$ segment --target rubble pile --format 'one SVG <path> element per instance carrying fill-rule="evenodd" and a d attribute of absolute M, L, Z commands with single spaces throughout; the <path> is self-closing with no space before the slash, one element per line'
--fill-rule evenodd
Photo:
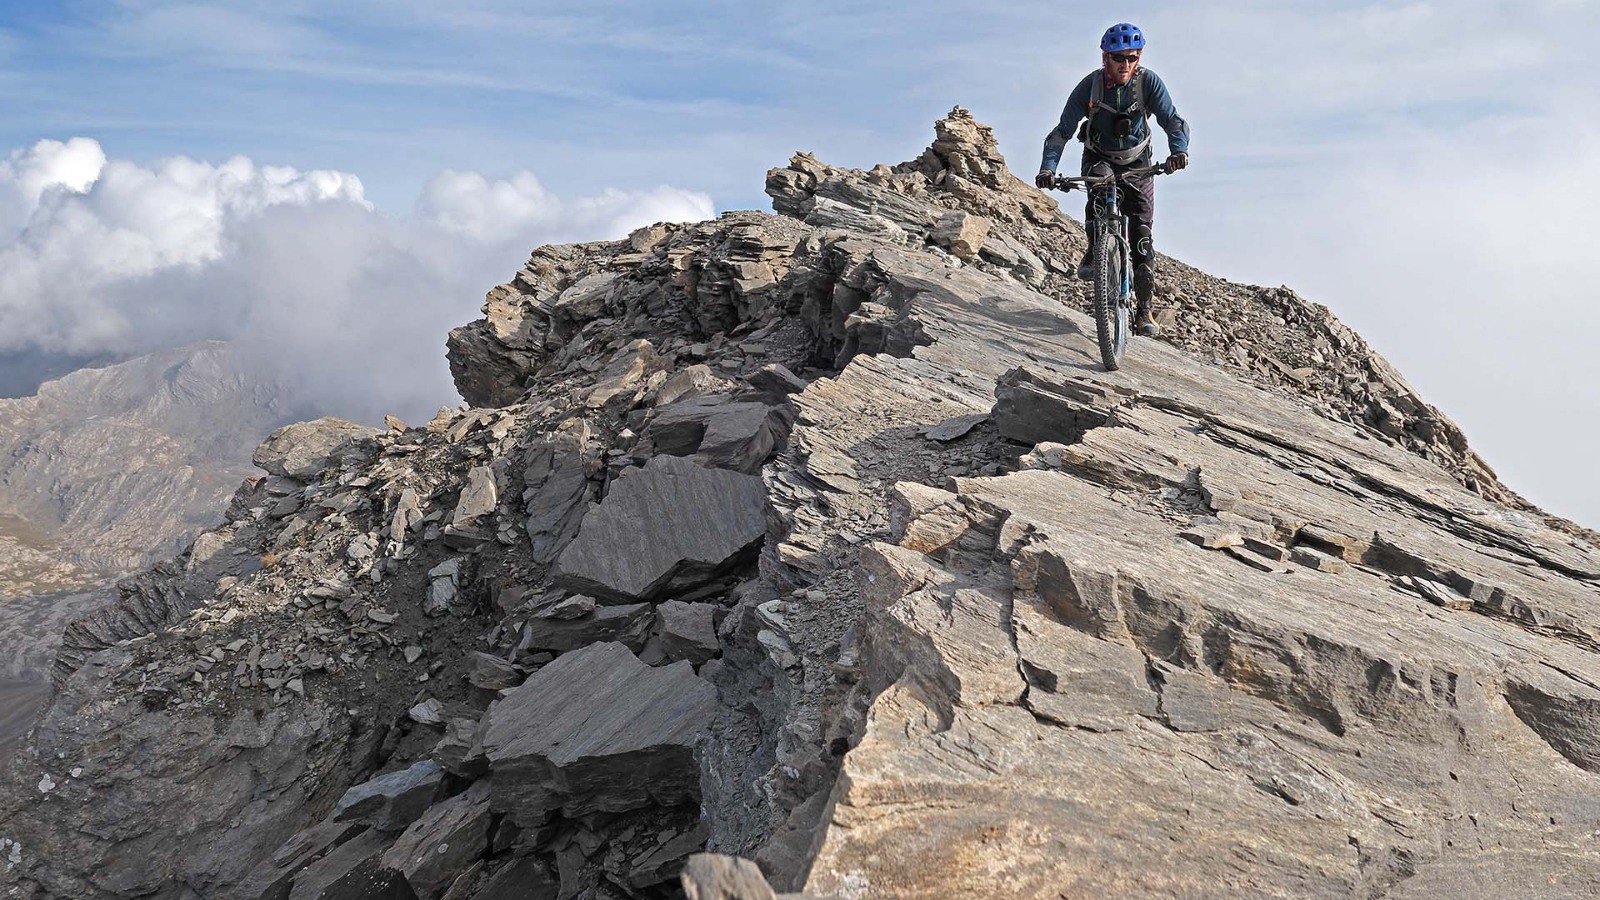
<path fill-rule="evenodd" d="M 10 764 L 0 800 L 0 882 L 14 897 L 621 898 L 804 895 L 846 897 L 1444 893 L 1600 887 L 1596 802 L 1600 553 L 1581 530 L 1528 509 L 1478 463 L 1457 430 L 1323 309 L 1288 295 L 1222 284 L 1164 261 L 1175 343 L 1134 340 L 1124 370 L 1102 372 L 1072 269 L 1083 233 L 1049 198 L 1010 176 L 988 130 L 957 109 L 918 160 L 858 172 L 799 157 L 767 178 L 777 215 L 739 211 L 702 224 L 646 227 L 623 241 L 539 248 L 512 281 L 489 292 L 482 319 L 451 332 L 447 355 L 467 407 L 379 431 L 329 419 L 281 428 L 256 454 L 267 476 L 245 483 L 217 528 L 68 629 L 52 675 L 59 693 Z"/>

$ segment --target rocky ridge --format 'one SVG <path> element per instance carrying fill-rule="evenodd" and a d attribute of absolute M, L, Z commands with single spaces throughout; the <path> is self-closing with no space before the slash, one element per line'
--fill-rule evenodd
<path fill-rule="evenodd" d="M 767 178 L 776 211 L 638 231 L 626 241 L 542 248 L 447 344 L 459 388 L 474 407 L 380 433 L 325 419 L 279 431 L 256 455 L 271 476 L 238 491 L 223 526 L 121 589 L 120 600 L 70 628 L 53 674 L 61 691 L 12 764 L 0 802 L 0 883 L 15 897 L 641 897 L 690 896 L 766 896 L 749 868 L 691 855 L 704 848 L 755 858 L 778 889 L 841 897 L 1279 894 L 1585 893 L 1600 882 L 1595 852 L 1600 554 L 1581 530 L 1530 511 L 1476 459 L 1457 430 L 1324 309 L 1279 292 L 1221 284 L 1163 259 L 1162 281 L 1176 346 L 1136 339 L 1124 371 L 1099 370 L 1078 285 L 1065 279 L 1083 234 L 1048 198 L 1008 174 L 990 132 L 957 109 L 918 160 L 858 172 L 798 157 Z"/>

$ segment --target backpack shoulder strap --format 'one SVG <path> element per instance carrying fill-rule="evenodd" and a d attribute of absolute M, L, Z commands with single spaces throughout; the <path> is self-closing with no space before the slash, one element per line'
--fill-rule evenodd
<path fill-rule="evenodd" d="M 1146 118 L 1150 116 L 1145 102 L 1147 69 L 1140 67 L 1135 76 L 1134 83 L 1134 105 L 1132 111 Z"/>
<path fill-rule="evenodd" d="M 1092 117 L 1102 103 L 1104 95 L 1104 85 L 1105 77 L 1102 70 L 1097 69 L 1091 77 L 1092 81 L 1091 92 L 1088 107 L 1088 114 Z"/>

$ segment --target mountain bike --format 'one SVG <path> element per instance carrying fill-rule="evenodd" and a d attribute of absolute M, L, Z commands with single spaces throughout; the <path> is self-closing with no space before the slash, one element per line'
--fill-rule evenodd
<path fill-rule="evenodd" d="M 1094 255 L 1091 261 L 1094 315 L 1101 361 L 1108 371 L 1116 370 L 1120 365 L 1131 329 L 1133 295 L 1131 253 L 1127 235 L 1127 222 L 1120 203 L 1119 182 L 1167 173 L 1167 169 L 1160 164 L 1100 176 L 1056 177 L 1053 187 L 1067 192 L 1082 186 L 1097 200 L 1094 214 L 1087 227 L 1093 238 Z"/>

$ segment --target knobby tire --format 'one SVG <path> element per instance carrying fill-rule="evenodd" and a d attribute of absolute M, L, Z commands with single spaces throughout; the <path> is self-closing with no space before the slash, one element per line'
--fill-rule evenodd
<path fill-rule="evenodd" d="M 1093 303 L 1098 345 L 1103 366 L 1109 371 L 1118 370 L 1126 345 L 1130 326 L 1127 306 L 1123 301 L 1124 274 L 1123 270 L 1124 260 L 1120 238 L 1113 229 L 1105 228 L 1098 237 L 1094 254 Z"/>

